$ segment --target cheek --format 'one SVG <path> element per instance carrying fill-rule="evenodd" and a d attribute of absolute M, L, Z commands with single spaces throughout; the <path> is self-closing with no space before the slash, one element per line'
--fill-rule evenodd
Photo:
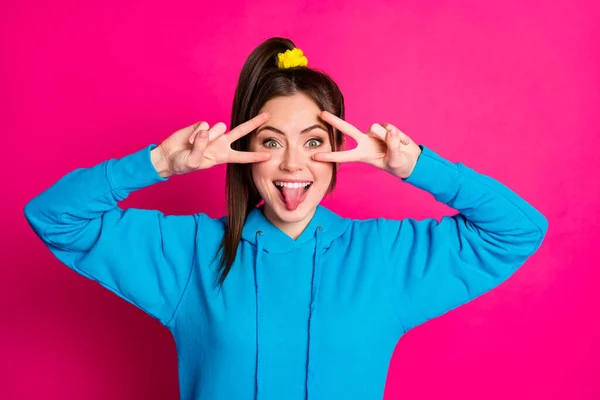
<path fill-rule="evenodd" d="M 258 185 L 264 184 L 265 181 L 269 181 L 272 179 L 274 167 L 273 160 L 263 162 L 259 163 L 253 163 L 251 167 L 252 175 L 255 185 L 258 183 Z"/>
<path fill-rule="evenodd" d="M 333 164 L 329 163 L 319 163 L 314 166 L 313 171 L 315 172 L 313 172 L 316 177 L 321 180 L 323 184 L 327 184 L 328 185 L 332 178 L 333 172 Z"/>
<path fill-rule="evenodd" d="M 257 164 L 253 164 L 251 168 L 252 173 L 252 177 L 254 181 L 255 185 L 261 182 L 261 177 L 264 176 L 264 170 L 263 172 L 264 167 L 261 167 L 263 166 Z"/>

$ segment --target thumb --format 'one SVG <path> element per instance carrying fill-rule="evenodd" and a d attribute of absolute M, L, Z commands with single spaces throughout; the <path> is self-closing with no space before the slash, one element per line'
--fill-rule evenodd
<path fill-rule="evenodd" d="M 396 160 L 401 154 L 401 150 L 400 146 L 401 142 L 400 133 L 395 127 L 393 127 L 387 130 L 386 140 L 386 144 L 388 148 L 388 154 L 391 160 Z"/>
<path fill-rule="evenodd" d="M 192 144 L 194 144 L 194 142 L 199 132 L 203 130 L 207 130 L 209 129 L 209 125 L 207 122 L 203 121 L 192 125 L 192 134 L 189 136 L 188 141 Z"/>
<path fill-rule="evenodd" d="M 207 146 L 209 134 L 207 130 L 200 130 L 196 133 L 196 137 L 194 141 L 193 147 L 189 155 L 188 160 L 188 165 L 195 169 L 199 168 L 202 162 L 204 156 L 204 152 Z"/>

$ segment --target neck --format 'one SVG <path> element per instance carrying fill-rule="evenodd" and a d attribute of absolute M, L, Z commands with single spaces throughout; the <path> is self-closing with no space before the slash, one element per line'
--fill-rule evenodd
<path fill-rule="evenodd" d="M 278 217 L 274 211 L 265 204 L 264 210 L 264 214 L 268 221 L 290 237 L 295 240 L 302 234 L 310 222 L 316 211 L 316 208 L 311 211 L 303 220 L 291 222 L 287 221 L 284 221 Z"/>

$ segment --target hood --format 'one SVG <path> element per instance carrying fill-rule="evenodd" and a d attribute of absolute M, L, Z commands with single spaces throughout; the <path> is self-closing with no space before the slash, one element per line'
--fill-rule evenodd
<path fill-rule="evenodd" d="M 322 227 L 320 240 L 323 247 L 327 248 L 334 239 L 342 235 L 351 223 L 349 219 L 343 218 L 325 207 L 318 205 L 315 214 L 306 228 L 300 236 L 295 240 L 290 237 L 266 219 L 264 215 L 264 205 L 253 209 L 248 216 L 242 232 L 242 239 L 257 246 L 257 232 L 262 232 L 261 241 L 263 250 L 269 253 L 276 254 L 280 254 L 288 252 L 310 244 L 315 240 L 316 231 L 318 227 Z"/>
<path fill-rule="evenodd" d="M 262 392 L 262 380 L 265 374 L 265 364 L 261 355 L 262 341 L 261 330 L 264 325 L 261 312 L 263 301 L 261 294 L 261 275 L 265 272 L 261 269 L 263 252 L 274 254 L 281 254 L 304 247 L 313 254 L 310 309 L 307 324 L 308 337 L 305 391 L 305 398 L 308 399 L 310 382 L 312 376 L 311 349 L 312 318 L 314 311 L 318 306 L 318 290 L 321 273 L 321 256 L 329 247 L 332 241 L 343 234 L 350 224 L 351 220 L 342 218 L 333 212 L 322 206 L 318 205 L 315 213 L 307 227 L 299 237 L 295 240 L 269 222 L 264 215 L 264 206 L 257 207 L 250 212 L 242 232 L 242 239 L 256 246 L 254 269 L 256 305 L 256 345 L 257 359 L 255 380 L 256 384 L 255 399 L 260 399 Z"/>

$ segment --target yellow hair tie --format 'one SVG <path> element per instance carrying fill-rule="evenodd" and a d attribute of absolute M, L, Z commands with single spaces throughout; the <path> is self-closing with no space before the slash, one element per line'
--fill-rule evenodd
<path fill-rule="evenodd" d="M 278 68 L 282 69 L 286 69 L 294 67 L 303 66 L 307 66 L 308 62 L 307 58 L 303 55 L 303 51 L 298 48 L 291 49 L 293 50 L 288 50 L 284 53 L 278 53 L 277 58 L 277 64 Z"/>

